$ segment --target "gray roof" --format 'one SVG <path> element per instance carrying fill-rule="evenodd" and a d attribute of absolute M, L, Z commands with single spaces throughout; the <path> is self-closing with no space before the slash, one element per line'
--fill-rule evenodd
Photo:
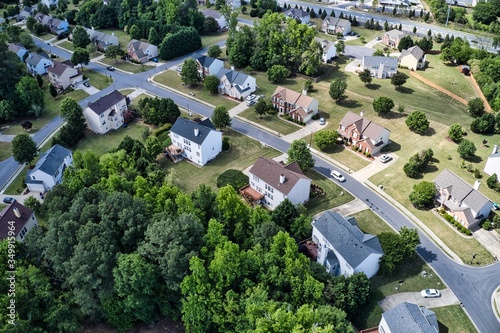
<path fill-rule="evenodd" d="M 409 34 L 404 31 L 398 30 L 399 29 L 394 29 L 389 31 L 388 31 L 384 34 L 392 38 L 399 37 Z"/>
<path fill-rule="evenodd" d="M 216 131 L 215 127 L 212 123 L 209 118 L 199 123 L 193 121 L 182 117 L 179 117 L 171 128 L 170 131 L 197 144 L 202 144 L 205 140 L 211 131 Z M 195 129 L 198 129 L 198 135 L 195 135 Z"/>
<path fill-rule="evenodd" d="M 95 102 L 90 104 L 88 107 L 92 110 L 98 115 L 99 115 L 107 110 L 111 107 L 119 102 L 124 99 L 125 99 L 125 96 L 120 93 L 119 91 L 115 90 L 109 94 L 102 97 Z"/>
<path fill-rule="evenodd" d="M 425 308 L 421 308 L 417 305 L 412 303 L 403 302 L 386 312 L 382 315 L 386 322 L 392 332 L 417 333 L 435 333 L 439 332 L 437 319 L 435 313 Z"/>
<path fill-rule="evenodd" d="M 407 49 L 402 50 L 402 51 L 399 58 L 401 59 L 401 58 L 406 56 L 408 55 L 412 55 L 418 60 L 424 57 L 424 52 L 419 46 L 415 45 Z"/>
<path fill-rule="evenodd" d="M 434 182 L 439 188 L 446 188 L 452 197 L 460 202 L 462 202 L 476 212 L 480 211 L 490 200 L 459 177 L 450 171 L 445 169 L 437 176 Z"/>
<path fill-rule="evenodd" d="M 63 163 L 65 158 L 71 155 L 71 151 L 64 147 L 58 144 L 56 144 L 41 155 L 39 160 L 36 164 L 34 168 L 28 173 L 26 180 L 29 181 L 29 174 L 39 170 L 43 171 L 43 172 L 52 176 L 60 167 Z"/>
<path fill-rule="evenodd" d="M 201 66 L 209 68 L 215 61 L 223 62 L 221 60 L 211 57 L 204 55 L 197 54 L 193 54 L 192 58 L 196 61 L 197 60 L 201 65 Z"/>
<path fill-rule="evenodd" d="M 298 18 L 306 17 L 310 15 L 308 12 L 301 9 L 293 8 L 290 9 L 284 12 L 284 15 L 289 17 Z"/>
<path fill-rule="evenodd" d="M 345 19 L 334 17 L 329 16 L 325 18 L 325 19 L 328 23 L 329 24 L 342 27 L 346 27 L 346 26 L 350 25 L 350 21 Z"/>
<path fill-rule="evenodd" d="M 67 65 L 57 61 L 53 61 L 51 66 L 47 68 L 47 71 L 53 73 L 58 76 L 60 76 L 66 70 L 71 67 Z"/>
<path fill-rule="evenodd" d="M 339 124 L 347 128 L 348 127 L 354 124 L 359 132 L 364 136 L 374 140 L 380 136 L 384 130 L 390 131 L 382 126 L 365 118 L 358 115 L 351 111 L 348 111 L 344 117 L 341 120 Z"/>
<path fill-rule="evenodd" d="M 332 211 L 328 211 L 313 221 L 312 225 L 320 232 L 351 267 L 355 268 L 365 260 L 370 254 L 383 254 L 383 250 L 377 237 L 373 235 L 363 233 L 359 228 L 348 221 L 341 214 Z"/>
<path fill-rule="evenodd" d="M 210 9 L 205 9 L 200 11 L 205 17 L 211 17 L 215 19 L 218 19 L 222 17 L 222 14 L 220 12 Z"/>
<path fill-rule="evenodd" d="M 32 52 L 29 55 L 26 59 L 26 63 L 29 64 L 33 65 L 35 68 L 39 63 L 39 62 L 43 60 L 44 59 L 48 60 L 52 61 L 51 60 L 41 54 Z"/>
<path fill-rule="evenodd" d="M 20 43 L 9 43 L 8 50 L 17 54 L 20 50 L 25 50 L 23 51 L 28 52 L 26 48 Z"/>
<path fill-rule="evenodd" d="M 397 68 L 398 66 L 398 59 L 396 58 L 387 57 L 383 56 L 363 56 L 363 63 L 365 67 L 370 67 L 377 66 L 381 64 L 384 64 L 384 66 L 388 66 L 392 68 Z"/>
<path fill-rule="evenodd" d="M 236 71 L 227 69 L 225 68 L 221 68 L 217 74 L 217 76 L 219 79 L 223 76 L 225 75 L 228 81 L 231 83 L 238 85 L 243 85 L 249 76 L 249 75 Z"/>

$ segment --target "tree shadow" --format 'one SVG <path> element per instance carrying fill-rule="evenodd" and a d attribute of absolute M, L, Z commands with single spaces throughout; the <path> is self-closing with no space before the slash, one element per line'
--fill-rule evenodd
<path fill-rule="evenodd" d="M 484 160 L 483 159 L 481 156 L 475 155 L 471 158 L 466 160 L 467 162 L 474 163 L 480 163 Z"/>
<path fill-rule="evenodd" d="M 357 108 L 362 106 L 362 105 L 359 101 L 351 99 L 349 99 L 341 103 L 342 106 L 349 108 Z"/>
<path fill-rule="evenodd" d="M 411 88 L 406 87 L 402 86 L 401 86 L 396 89 L 396 90 L 401 93 L 406 94 L 413 94 L 414 90 Z"/>
<path fill-rule="evenodd" d="M 366 84 L 365 87 L 371 90 L 378 90 L 380 87 L 381 89 L 381 85 L 374 83 L 368 83 L 370 84 Z"/>
<path fill-rule="evenodd" d="M 431 127 L 429 127 L 425 132 L 420 135 L 428 137 L 435 135 L 436 133 L 435 129 Z"/>
<path fill-rule="evenodd" d="M 437 257 L 436 253 L 435 253 L 420 245 L 418 245 L 416 250 L 417 252 L 423 259 L 426 263 L 431 263 L 437 259 Z"/>

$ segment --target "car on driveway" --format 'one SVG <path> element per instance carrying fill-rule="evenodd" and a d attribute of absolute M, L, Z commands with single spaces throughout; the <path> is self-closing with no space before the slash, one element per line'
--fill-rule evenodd
<path fill-rule="evenodd" d="M 181 72 L 182 70 L 182 66 L 177 66 L 176 69 L 177 72 Z"/>
<path fill-rule="evenodd" d="M 386 163 L 390 161 L 391 159 L 392 161 L 392 157 L 390 155 L 386 154 L 385 154 L 380 157 L 380 161 L 383 163 Z"/>
<path fill-rule="evenodd" d="M 90 87 L 90 83 L 87 81 L 86 81 L 82 84 L 86 87 Z"/>
<path fill-rule="evenodd" d="M 441 296 L 440 291 L 436 289 L 426 289 L 421 291 L 421 296 L 425 298 L 436 298 Z"/>
<path fill-rule="evenodd" d="M 5 197 L 3 200 L 3 202 L 7 204 L 11 204 L 17 200 L 11 197 Z"/>
<path fill-rule="evenodd" d="M 115 68 L 111 66 L 109 66 L 105 68 L 109 71 L 115 71 Z"/>
<path fill-rule="evenodd" d="M 379 36 L 375 39 L 378 40 L 382 40 L 382 38 L 383 37 Z"/>
<path fill-rule="evenodd" d="M 346 180 L 344 176 L 339 172 L 335 170 L 331 171 L 331 173 L 332 177 L 340 182 L 345 182 Z"/>
<path fill-rule="evenodd" d="M 320 118 L 319 121 L 320 126 L 321 125 L 325 125 L 325 118 Z"/>
<path fill-rule="evenodd" d="M 247 97 L 247 101 L 250 101 L 255 99 L 256 97 L 256 95 L 252 94 Z"/>
<path fill-rule="evenodd" d="M 249 101 L 248 100 L 246 104 L 247 106 L 251 106 L 257 103 L 256 102 L 255 100 L 250 100 Z"/>

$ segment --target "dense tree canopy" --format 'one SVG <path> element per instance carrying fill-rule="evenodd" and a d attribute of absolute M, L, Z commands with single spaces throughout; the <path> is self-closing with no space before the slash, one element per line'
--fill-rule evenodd
<path fill-rule="evenodd" d="M 417 133 L 424 133 L 429 127 L 430 122 L 428 120 L 424 111 L 415 111 L 411 113 L 410 113 L 406 119 L 405 122 L 409 129 Z"/>
<path fill-rule="evenodd" d="M 229 113 L 226 107 L 222 106 L 217 106 L 214 110 L 211 118 L 212 122 L 216 128 L 223 129 L 230 126 L 231 124 L 231 119 L 229 115 Z"/>
<path fill-rule="evenodd" d="M 147 97 L 140 100 L 138 105 L 141 111 L 143 117 L 146 123 L 157 125 L 162 125 L 166 123 L 173 124 L 180 115 L 180 111 L 178 105 L 174 103 L 173 99 L 167 98 L 157 98 Z"/>
<path fill-rule="evenodd" d="M 318 131 L 318 132 L 314 134 L 314 141 L 320 150 L 324 150 L 334 145 L 338 137 L 338 132 L 334 131 L 328 131 L 324 130 L 322 131 Z"/>
<path fill-rule="evenodd" d="M 413 190 L 409 196 L 410 202 L 416 207 L 420 209 L 428 207 L 432 207 L 434 203 L 434 199 L 436 192 L 435 185 L 431 182 L 423 181 L 413 186 Z"/>
<path fill-rule="evenodd" d="M 314 160 L 310 150 L 307 143 L 303 140 L 294 140 L 291 144 L 289 150 L 287 151 L 288 157 L 288 163 L 297 162 L 302 170 L 305 171 L 313 167 L 314 165 Z"/>
<path fill-rule="evenodd" d="M 37 156 L 38 152 L 36 144 L 31 137 L 27 134 L 19 134 L 14 137 L 12 144 L 12 153 L 14 158 L 17 162 L 22 164 L 27 163 L 31 164 L 35 157 Z"/>
<path fill-rule="evenodd" d="M 340 103 L 347 98 L 347 95 L 345 95 L 345 91 L 347 88 L 347 83 L 345 80 L 339 79 L 334 79 L 331 83 L 329 89 L 329 94 L 332 99 L 338 103 Z"/>
<path fill-rule="evenodd" d="M 374 100 L 373 101 L 373 108 L 376 113 L 380 115 L 383 115 L 389 113 L 395 105 L 392 99 L 384 96 L 381 96 Z"/>

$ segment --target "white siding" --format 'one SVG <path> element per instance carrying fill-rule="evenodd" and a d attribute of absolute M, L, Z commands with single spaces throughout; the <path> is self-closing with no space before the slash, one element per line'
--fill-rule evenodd
<path fill-rule="evenodd" d="M 205 165 L 209 161 L 215 158 L 222 150 L 222 132 L 214 131 L 212 129 L 204 141 L 201 146 L 201 165 Z"/>
<path fill-rule="evenodd" d="M 354 271 L 356 273 L 360 272 L 364 272 L 367 277 L 370 278 L 376 274 L 378 272 L 380 259 L 383 256 L 380 254 L 374 254 L 372 253 L 369 257 L 365 259 L 362 263 L 357 266 Z"/>
<path fill-rule="evenodd" d="M 311 180 L 307 179 L 300 179 L 296 184 L 292 190 L 288 193 L 288 198 L 294 205 L 301 204 L 302 204 L 308 201 L 309 199 Z"/>
<path fill-rule="evenodd" d="M 38 226 L 38 223 L 36 218 L 34 214 L 32 214 L 24 226 L 21 230 L 16 237 L 16 240 L 20 242 L 24 242 L 24 240 L 26 237 L 26 236 L 30 231 L 33 227 Z"/>
<path fill-rule="evenodd" d="M 491 176 L 491 174 L 492 176 L 495 172 L 499 178 L 500 176 L 500 157 L 496 157 L 498 156 L 494 157 L 489 157 L 486 163 L 484 170 L 484 172 Z"/>
<path fill-rule="evenodd" d="M 95 113 L 95 112 L 88 108 L 87 107 L 84 111 L 84 115 L 86 119 L 88 127 L 94 132 L 98 133 L 102 133 L 101 127 L 100 116 Z"/>

